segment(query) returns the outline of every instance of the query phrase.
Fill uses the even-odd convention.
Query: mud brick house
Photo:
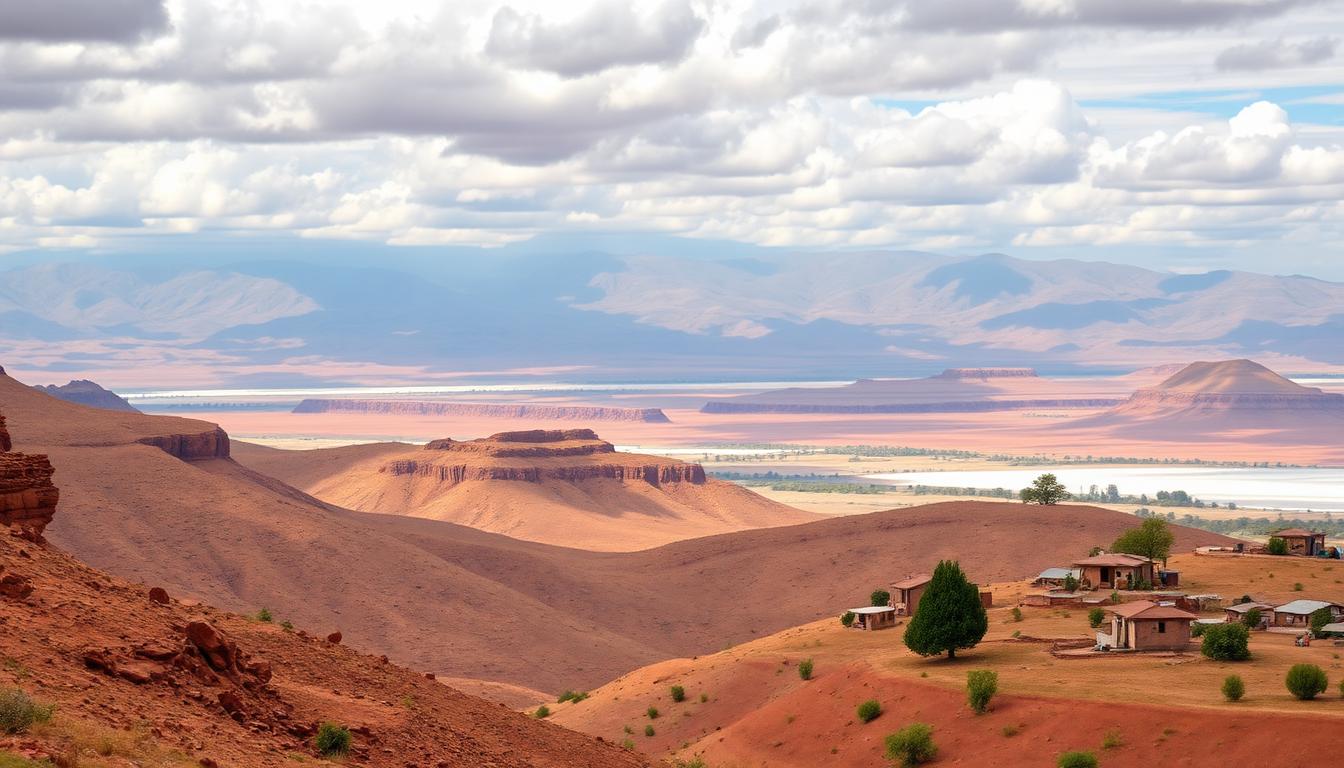
[[[1074,561],[1072,567],[1080,570],[1082,574],[1080,580],[1083,585],[1095,589],[1132,589],[1142,584],[1153,585],[1155,581],[1155,566],[1152,560],[1143,556],[1115,553],[1105,553]]]
[[[853,627],[862,630],[875,630],[888,628],[896,626],[896,609],[891,606],[868,606],[849,609],[855,616]]]
[[[1344,606],[1331,602],[1307,599],[1300,599],[1272,608],[1271,625],[1281,627],[1298,627],[1305,628],[1309,627],[1311,614],[1320,609],[1325,608],[1330,609],[1332,621],[1337,621],[1344,618]]]
[[[1319,533],[1298,528],[1289,528],[1274,533],[1271,535],[1282,539],[1287,543],[1288,554],[1295,555],[1313,557],[1325,549],[1325,533]]]
[[[895,610],[896,615],[912,615],[918,607],[919,601],[931,579],[931,574],[921,574],[908,577],[904,580],[896,582],[891,585],[891,605]]]
[[[1098,632],[1098,644],[1108,646],[1113,649],[1123,649],[1139,651],[1160,650],[1181,650],[1187,647],[1191,638],[1191,623],[1199,617],[1172,605],[1166,605],[1145,601],[1135,601],[1110,608],[1111,620],[1111,630],[1109,634]]]
[[[1249,602],[1236,604],[1225,607],[1226,622],[1239,622],[1243,621],[1246,614],[1253,609],[1259,610],[1264,619],[1262,620],[1268,620],[1271,616],[1274,606],[1267,604],[1253,601]]]

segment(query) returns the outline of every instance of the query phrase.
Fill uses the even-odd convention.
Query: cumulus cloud
[[[168,16],[163,0],[0,0],[0,39],[58,42],[79,41],[131,42],[168,29]]]
[[[1237,45],[1222,51],[1215,60],[1215,66],[1222,70],[1239,70],[1256,71],[1316,64],[1333,58],[1339,39],[1332,37],[1317,37],[1297,42],[1289,42],[1282,38]]]

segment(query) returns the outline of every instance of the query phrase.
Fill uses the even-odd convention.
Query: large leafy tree
[[[1123,533],[1112,545],[1112,550],[1116,552],[1138,555],[1157,561],[1166,561],[1174,541],[1174,536],[1166,521],[1158,518],[1145,518],[1139,526]]]
[[[911,650],[923,656],[932,656],[946,652],[949,659],[955,658],[955,651],[975,647],[988,630],[987,612],[980,600],[978,587],[968,581],[957,562],[948,560],[940,562],[934,572],[905,631],[904,641]]]
[[[1039,476],[1030,487],[1024,488],[1020,491],[1019,496],[1024,503],[1034,503],[1044,505],[1053,505],[1070,497],[1064,485],[1060,483],[1054,474],[1047,473]]]

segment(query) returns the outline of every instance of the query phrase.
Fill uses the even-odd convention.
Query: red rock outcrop
[[[393,475],[415,475],[433,478],[450,486],[467,481],[504,480],[530,482],[557,480],[573,482],[596,479],[610,479],[622,481],[640,481],[655,485],[678,482],[703,484],[707,478],[703,467],[697,464],[676,463],[640,465],[601,464],[580,466],[550,467],[471,466],[460,464],[443,464],[410,460],[400,460],[387,463],[382,470]]]
[[[39,536],[51,520],[59,498],[59,491],[52,482],[54,469],[45,455],[28,455],[12,452],[12,445],[3,416],[0,416],[0,475],[0,525],[14,526],[35,536]]]
[[[139,443],[156,447],[184,461],[192,461],[228,458],[230,453],[229,437],[222,428],[217,427],[210,431],[194,434],[179,434],[145,437],[138,440]]]
[[[354,399],[304,399],[293,409],[293,413],[359,413],[478,417],[565,421],[666,423],[671,421],[661,409],[594,406],[574,406],[543,404],[516,404]]]

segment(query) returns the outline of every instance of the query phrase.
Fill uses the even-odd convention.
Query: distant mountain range
[[[1306,277],[1219,271],[1191,275],[1079,260],[1029,261],[994,254],[962,259],[917,252],[758,255],[728,258],[623,257],[590,252],[561,255],[512,251],[432,253],[390,250],[374,260],[303,255],[292,261],[149,260],[29,266],[0,273],[0,360],[40,380],[42,371],[82,373],[113,382],[135,380],[134,371],[150,366],[192,368],[203,383],[294,383],[319,376],[356,381],[453,371],[580,366],[583,379],[928,375],[951,366],[1036,366],[1044,372],[1127,369],[1197,359],[1252,356],[1288,372],[1325,371],[1344,364],[1344,285]]]

